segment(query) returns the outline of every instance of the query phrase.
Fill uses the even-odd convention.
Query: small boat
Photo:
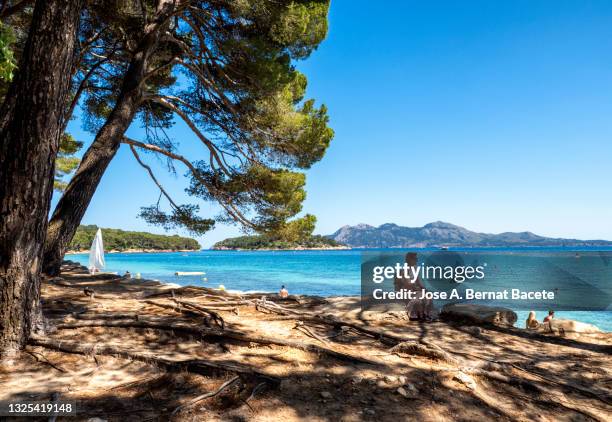
[[[185,272],[177,271],[176,273],[175,271],[175,276],[196,276],[205,275],[205,272]]]

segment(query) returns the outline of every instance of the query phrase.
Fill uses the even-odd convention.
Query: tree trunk
[[[59,143],[61,123],[65,112],[65,101],[69,87],[69,78],[80,14],[83,0],[66,2],[54,0],[38,0],[35,5],[31,26],[17,74],[0,108],[0,232],[0,358],[10,357],[24,345],[31,331],[41,326],[42,320],[40,310],[40,272],[43,248],[53,184],[54,165]]]
[[[158,43],[160,25],[149,27],[148,32],[143,38],[132,60],[124,78],[122,87],[113,110],[81,161],[79,166],[69,183],[56,207],[50,220],[44,249],[43,272],[49,275],[58,275],[63,257],[86,211],[104,173],[117,151],[125,133],[132,121],[142,99],[142,82],[145,78],[149,56],[154,50]]]

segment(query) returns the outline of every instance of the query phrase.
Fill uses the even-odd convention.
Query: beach
[[[129,270],[133,277],[138,273],[144,278],[182,285],[190,285],[217,288],[220,284],[230,291],[241,292],[277,292],[281,285],[286,285],[290,293],[328,297],[333,296],[356,296],[361,294],[361,267],[363,250],[322,251],[212,251],[204,250],[195,252],[111,254],[107,256],[106,270],[122,274]],[[605,331],[612,332],[612,311],[587,311],[565,309],[557,309],[557,317],[577,320],[593,324]],[[529,288],[529,279],[524,279],[515,271],[500,274],[495,285]],[[522,309],[513,308],[511,302],[502,305],[512,308],[519,316],[517,325],[522,327],[530,308]],[[197,271],[206,273],[201,276],[191,276],[179,277],[175,276],[176,271]],[[88,258],[86,254],[70,255],[71,259],[87,266]],[[540,309],[535,312],[540,322],[546,314],[547,309]],[[388,250],[368,250],[367,254],[388,253]],[[541,253],[558,254],[557,250],[545,250]],[[511,251],[515,254],[531,252],[523,250]],[[589,267],[585,266],[585,272],[589,271]]]
[[[88,417],[101,416],[106,420],[191,420],[196,417],[211,421],[242,420],[266,421],[329,420],[339,421],[392,420],[446,421],[455,420],[533,420],[535,414],[542,420],[609,420],[612,416],[610,380],[612,333],[585,334],[569,337],[544,335],[510,327],[478,326],[439,321],[427,323],[407,320],[404,312],[362,312],[357,298],[294,296],[282,301],[276,295],[236,294],[200,287],[173,288],[151,280],[125,280],[109,274],[90,276],[80,265],[65,265],[61,277],[46,280],[42,286],[43,308],[52,328],[46,337],[34,336],[20,360],[0,370],[0,400],[23,398],[44,400],[52,394],[77,402]]]

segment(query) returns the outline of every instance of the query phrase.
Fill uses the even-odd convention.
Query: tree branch
[[[174,209],[178,209],[178,206],[164,188],[155,176],[151,168],[141,160],[141,159],[133,145],[130,144],[130,148],[134,156],[137,161],[142,167],[146,169],[151,178],[158,187],[162,193],[168,200]]]
[[[254,228],[254,224],[247,219],[235,206],[227,195],[221,192],[200,176],[197,168],[188,160],[182,156],[166,150],[155,145],[142,143],[124,136],[122,142],[123,143],[156,152],[183,163],[190,171],[195,179],[204,185],[209,191],[218,201],[219,203],[232,218],[244,225],[251,228]]]
[[[196,135],[207,147],[217,163],[224,173],[228,175],[231,174],[227,168],[223,161],[219,156],[217,147],[207,138],[206,138],[189,117],[179,108],[164,98],[160,96],[154,96],[153,100],[171,110],[180,116],[183,120]]]

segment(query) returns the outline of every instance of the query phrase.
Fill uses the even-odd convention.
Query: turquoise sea
[[[160,253],[122,253],[106,254],[106,270],[122,274],[129,270],[134,276],[139,272],[143,278],[154,279],[184,285],[194,285],[212,287],[223,285],[228,291],[256,292],[277,292],[283,284],[289,289],[289,293],[326,296],[359,295],[361,291],[361,266],[363,249],[331,251],[215,251],[207,250],[192,252]],[[557,318],[565,318],[574,319],[594,324],[603,330],[612,332],[612,307],[608,307],[606,311],[557,311]],[[87,266],[88,254],[67,255],[68,258]],[[205,276],[174,276],[177,271],[198,271],[205,272]],[[526,280],[518,280],[508,275],[507,285],[528,287]],[[521,325],[526,318],[528,310],[516,310],[519,316],[517,325]],[[540,321],[545,315],[545,311],[537,311],[537,317]],[[542,249],[553,253],[562,249]],[[605,283],[612,283],[606,274]],[[500,252],[507,253],[509,249],[499,249]],[[612,253],[610,248],[607,253]]]

